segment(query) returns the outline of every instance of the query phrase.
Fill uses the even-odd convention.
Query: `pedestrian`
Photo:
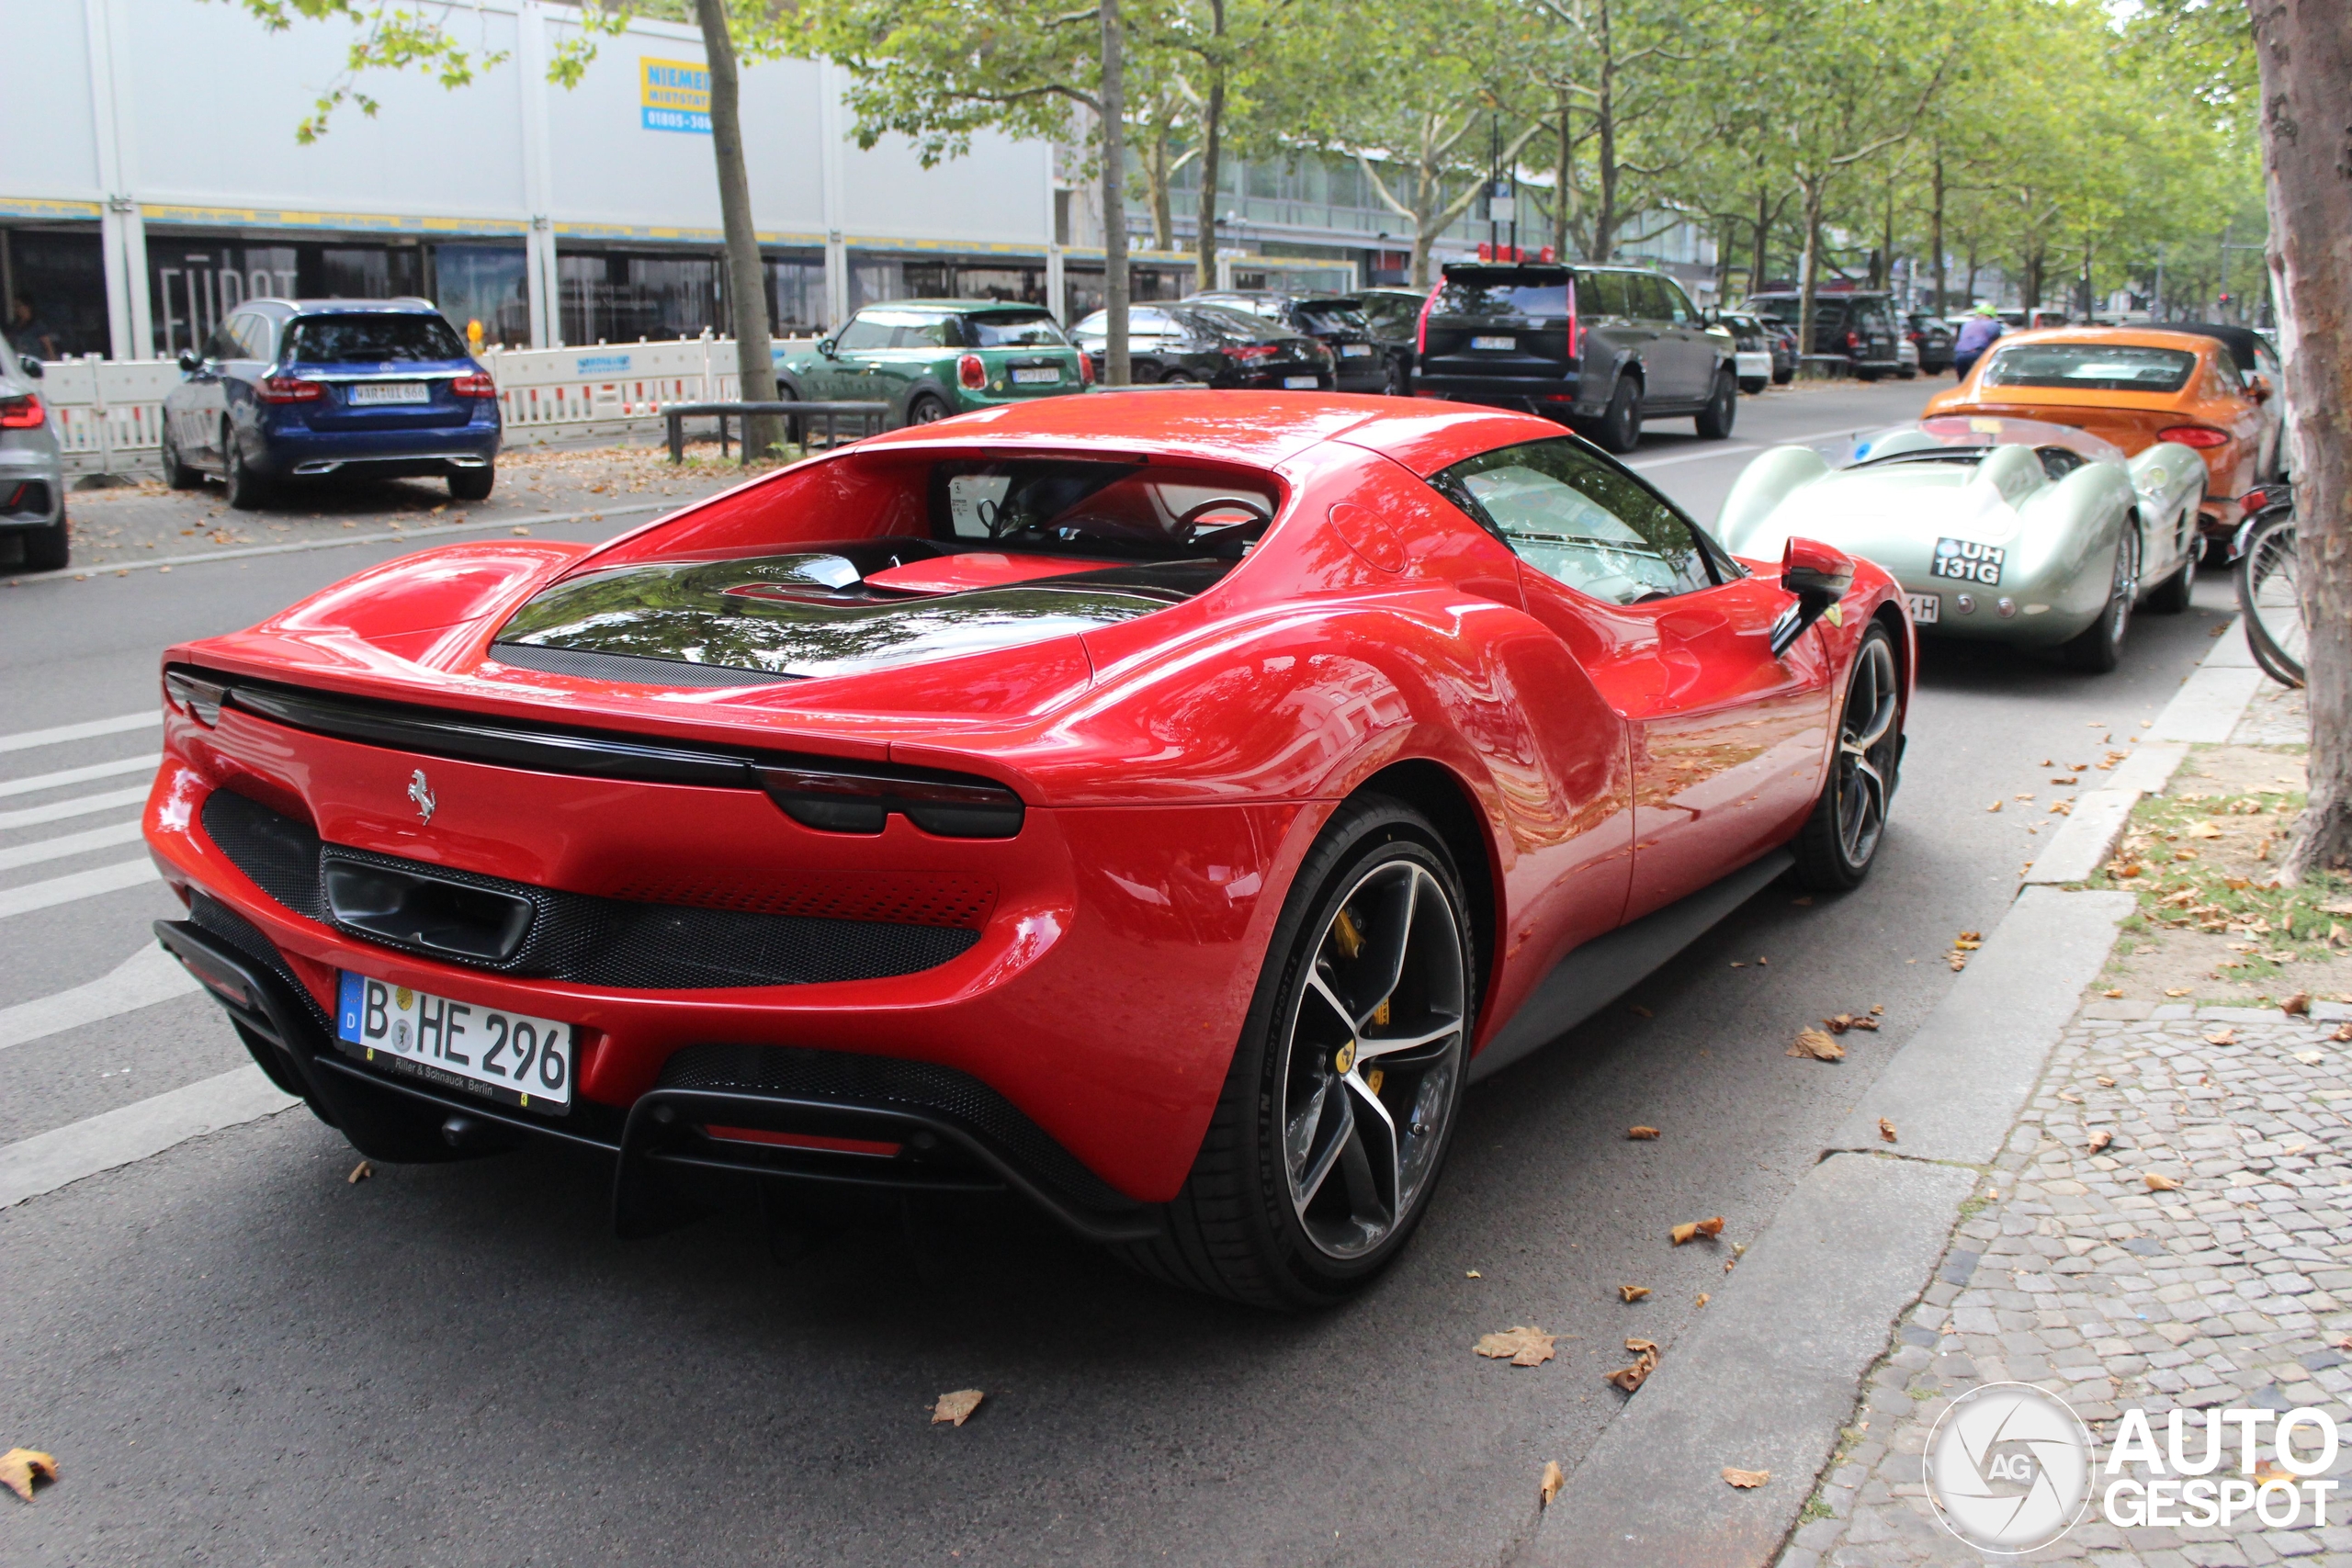
[[[12,302],[6,335],[12,348],[21,357],[27,356],[48,360],[59,357],[59,341],[55,329],[39,318],[28,299],[18,295]]]
[[[1986,349],[2004,331],[2003,323],[1991,306],[1979,304],[1970,320],[1962,326],[1954,342],[1954,370],[1957,380],[1965,380],[1974,364]]]

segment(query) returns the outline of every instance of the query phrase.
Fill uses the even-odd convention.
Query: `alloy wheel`
[[[1463,931],[1452,902],[1430,870],[1414,859],[1390,859],[1364,872],[1330,915],[1293,1005],[1285,1038],[1280,1127],[1287,1192],[1303,1232],[1316,1248],[1335,1260],[1360,1258],[1376,1248],[1409,1216],[1438,1169],[1464,1061],[1467,966]]]
[[[1841,724],[1836,767],[1836,824],[1839,847],[1850,865],[1868,864],[1886,821],[1899,738],[1896,727],[1899,691],[1892,647],[1883,637],[1865,637],[1850,682]]]
[[[2139,543],[2136,530],[2127,523],[2118,545],[2109,610],[2108,636],[2111,644],[2120,649],[2125,639],[2138,589],[2139,559]]]

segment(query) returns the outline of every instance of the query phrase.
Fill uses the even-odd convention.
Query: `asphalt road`
[[[1316,1318],[1277,1319],[1155,1288],[1010,1206],[960,1218],[953,1246],[915,1247],[879,1216],[853,1221],[796,1262],[775,1263],[755,1213],[731,1212],[648,1243],[611,1239],[601,1172],[548,1154],[377,1173],[352,1186],[348,1146],[299,1111],[209,1136],[0,1212],[0,1441],[51,1450],[64,1475],[31,1506],[0,1508],[0,1559],[22,1564],[184,1562],[393,1564],[1079,1562],[1482,1564],[1504,1561],[1533,1528],[1536,1477],[1547,1459],[1570,1470],[1625,1398],[1602,1382],[1630,1334],[1675,1348],[1699,1293],[1738,1290],[1728,1245],[1758,1234],[1862,1087],[1951,982],[1942,954],[1958,931],[1993,926],[2053,818],[2052,773],[2120,746],[2170,697],[2225,619],[2226,582],[2209,579],[2188,615],[2141,619],[2121,671],[2086,678],[2037,657],[1929,648],[1894,820],[1871,881],[1852,896],[1801,901],[1770,887],[1618,1006],[1470,1095],[1446,1186],[1399,1267],[1353,1305]],[[28,746],[10,738],[152,709],[161,645],[241,626],[409,542],[254,556],[0,587],[0,912],[53,884],[61,901],[0,918],[0,1010],[102,977],[134,954],[173,902],[154,881],[93,892],[138,846],[81,840],[132,821],[153,727]],[[211,1005],[189,995],[1,1051],[0,1145],[221,1073],[245,1058]],[[1869,428],[1914,414],[1933,382],[1745,398],[1733,444],[1657,432],[1637,462],[1705,519],[1755,446]],[[1835,1066],[1784,1055],[1797,1027],[1876,1004],[1886,1022]],[[1555,1360],[1527,1371],[1472,1355],[1478,1336],[1518,1324],[1562,1334]],[[147,497],[154,538],[181,538],[218,497]],[[962,1429],[927,1423],[938,1393],[977,1386],[989,1398]],[[1668,1225],[1721,1213],[1724,1243],[1670,1248]],[[596,537],[636,517],[532,527]]]

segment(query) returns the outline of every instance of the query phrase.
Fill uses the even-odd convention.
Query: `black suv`
[[[1736,409],[1735,345],[1728,332],[1708,325],[1671,277],[1647,270],[1526,264],[1455,263],[1442,268],[1442,281],[1424,318],[1414,382],[1420,394],[1534,412],[1577,425],[1610,452],[1629,452],[1636,446],[1645,416],[1692,415],[1702,438],[1728,437]]]
[[[1898,343],[1898,319],[1890,294],[1881,293],[1815,292],[1813,344],[1803,352],[1814,355],[1839,357],[1847,359],[1858,379],[1868,380],[1899,374],[1902,368]],[[1795,331],[1800,323],[1801,295],[1792,291],[1751,295],[1743,309]]]
[[[1201,291],[1180,302],[1249,313],[1316,339],[1331,351],[1336,367],[1336,389],[1351,392],[1379,392],[1385,389],[1385,372],[1370,328],[1351,296],[1302,296],[1275,290],[1232,290]]]
[[[1391,287],[1375,287],[1360,291],[1354,296],[1385,363],[1385,379],[1383,389],[1393,395],[1410,395],[1416,359],[1419,319],[1427,297],[1424,291]]]

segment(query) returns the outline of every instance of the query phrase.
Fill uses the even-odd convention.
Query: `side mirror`
[[[193,374],[201,368],[202,360],[192,349],[182,349],[176,356],[176,365],[183,374]]]
[[[2246,389],[2256,402],[2267,402],[2274,394],[2273,385],[2267,376],[2257,373],[2249,378]]]
[[[836,340],[830,338],[820,340],[817,345],[817,350],[821,356],[828,358],[836,357]]]
[[[45,375],[45,368],[43,361],[37,357],[27,355],[19,355],[18,362],[24,375],[29,378],[40,379]]]
[[[1785,548],[1781,580],[1782,588],[1795,595],[1795,601],[1772,626],[1770,647],[1775,658],[1781,657],[1802,633],[1840,600],[1850,586],[1856,564],[1851,558],[1819,541],[1792,536]]]

